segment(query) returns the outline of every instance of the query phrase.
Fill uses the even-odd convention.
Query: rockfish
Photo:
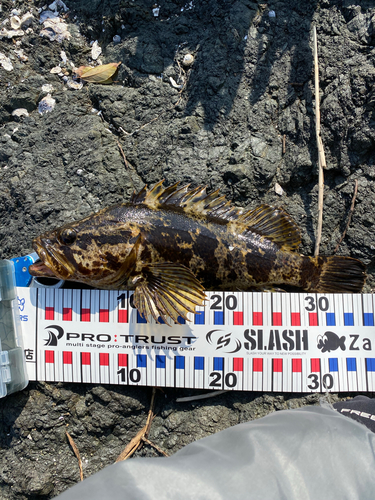
[[[130,202],[109,207],[78,221],[70,223],[36,238],[32,245],[42,261],[29,266],[30,273],[35,276],[53,277],[85,283],[96,288],[117,289],[124,287],[134,289],[134,304],[142,315],[166,322],[169,317],[178,323],[178,316],[185,318],[188,312],[194,312],[195,305],[201,305],[205,298],[204,290],[261,290],[284,284],[296,286],[306,291],[327,293],[342,292],[361,292],[365,279],[365,267],[363,263],[350,257],[331,256],[307,257],[296,252],[300,242],[299,230],[293,220],[282,210],[265,204],[248,211],[234,206],[216,191],[207,195],[205,186],[190,189],[189,185],[179,188],[178,183],[164,189],[162,180],[150,189],[144,187],[138,194],[134,193]]]

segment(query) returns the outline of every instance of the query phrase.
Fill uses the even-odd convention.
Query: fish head
[[[41,277],[52,277],[67,280],[81,282],[95,287],[114,288],[125,281],[136,260],[136,245],[138,233],[133,227],[108,214],[100,212],[85,219],[67,224],[59,228],[43,234],[33,240],[33,247],[41,260],[30,266],[29,271],[31,275]]]
[[[34,239],[32,245],[34,250],[38,255],[41,261],[30,265],[29,270],[30,274],[34,276],[45,277],[54,277],[64,280],[68,280],[73,276],[75,271],[74,262],[71,262],[66,258],[64,250],[65,245],[62,245],[59,240],[57,235],[58,231],[52,231],[52,232],[41,235]]]

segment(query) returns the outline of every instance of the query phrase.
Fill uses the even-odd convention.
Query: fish
[[[346,350],[345,342],[346,336],[339,337],[335,332],[328,331],[322,336],[318,336],[318,342],[317,346],[321,351],[322,353],[326,352],[330,352],[338,349],[339,348],[344,351]]]
[[[195,311],[195,307],[204,304],[206,290],[248,291],[272,289],[276,285],[291,285],[309,292],[329,293],[340,292],[360,292],[365,282],[365,265],[360,261],[351,257],[333,256],[308,257],[296,252],[301,241],[298,226],[283,209],[264,204],[249,210],[236,207],[216,190],[208,195],[205,186],[191,188],[189,184],[182,187],[177,183],[165,188],[163,179],[151,188],[143,187],[138,193],[134,192],[129,202],[105,208],[78,221],[71,222],[35,238],[32,245],[41,260],[29,266],[30,275],[51,277],[83,283],[102,289],[134,289],[133,303],[144,318],[152,317],[158,322],[171,319],[177,324],[180,317],[187,319],[187,313]]]

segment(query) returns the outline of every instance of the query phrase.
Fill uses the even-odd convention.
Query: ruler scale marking
[[[31,379],[54,381],[141,385],[205,389],[272,391],[276,392],[375,391],[375,357],[374,296],[370,294],[329,294],[238,292],[208,292],[208,301],[188,315],[193,321],[170,327],[152,322],[147,324],[131,304],[132,292],[119,290],[41,289],[18,288],[17,292],[32,313],[28,324],[23,323],[25,335],[25,355]]]

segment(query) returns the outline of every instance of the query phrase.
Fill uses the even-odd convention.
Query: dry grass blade
[[[144,435],[144,432],[145,428],[142,428],[136,435],[128,444],[125,448],[116,459],[116,463],[125,460],[130,457],[135,453],[142,443],[142,439]]]
[[[152,421],[155,416],[153,412],[155,399],[156,389],[154,386],[151,399],[150,407],[145,425],[129,443],[117,458],[116,463],[120,461],[125,460],[130,457],[142,446],[143,442],[147,439],[150,429]]]
[[[153,447],[161,454],[167,457],[170,456],[165,452],[163,451],[160,447],[153,443],[149,440],[147,438],[143,437],[143,441]]]
[[[319,72],[317,46],[317,37],[316,28],[314,25],[313,30],[314,58],[315,78],[315,104],[316,126],[316,135],[318,150],[319,173],[318,209],[318,220],[317,235],[314,253],[314,256],[318,256],[322,230],[323,210],[324,184],[324,175],[323,170],[326,166],[325,154],[321,137],[320,122],[320,106],[319,83]]]
[[[83,481],[83,473],[82,462],[79,451],[73,439],[67,431],[66,434],[66,435],[73,450],[76,457],[77,457],[79,469],[80,471],[80,480]]]
[[[358,182],[356,178],[353,196],[350,209],[349,211],[348,220],[344,231],[334,251],[334,253],[336,253],[339,247],[345,236],[351,221],[352,215],[353,215],[356,198],[358,190]]]

